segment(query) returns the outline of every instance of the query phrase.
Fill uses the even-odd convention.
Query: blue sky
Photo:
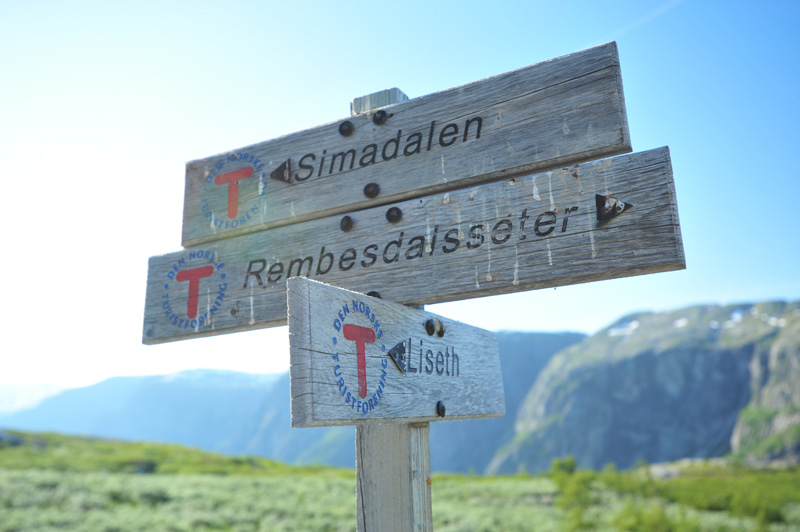
[[[140,345],[148,257],[180,249],[185,162],[347,117],[351,98],[396,86],[413,98],[614,40],[618,42],[633,151],[670,146],[687,262],[685,271],[430,306],[430,310],[487,329],[595,331],[631,311],[672,309],[692,304],[800,299],[800,208],[800,184],[795,167],[800,119],[800,4],[793,2],[656,1],[405,2],[400,6],[375,2],[10,2],[0,4],[0,152],[5,170],[2,175],[4,297],[1,309],[4,343],[0,360],[0,386],[21,383],[84,385],[115,375],[166,373],[199,366],[258,372],[283,371],[289,366],[286,327],[148,347]]]

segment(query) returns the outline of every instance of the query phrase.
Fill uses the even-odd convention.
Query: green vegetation
[[[738,459],[744,459],[749,456],[756,457],[763,460],[773,459],[781,456],[789,449],[800,449],[800,424],[795,424],[790,426],[782,431],[771,434],[764,438],[753,437],[745,438],[738,452],[733,456]],[[750,432],[757,436],[758,432]]]
[[[748,406],[740,411],[739,416],[739,420],[749,428],[755,431],[761,431],[765,429],[767,430],[778,413],[776,410],[767,409],[754,406]]]
[[[629,501],[621,512],[616,515],[612,522],[617,529],[623,532],[642,532],[646,531],[655,532],[699,532],[703,529],[697,519],[688,518],[683,514],[676,518],[669,515],[663,506],[654,504],[642,506]],[[723,526],[716,530],[726,530]]]
[[[0,530],[8,532],[68,530],[72,531],[127,532],[222,530],[251,531],[300,531],[315,530],[326,531],[353,530],[355,525],[354,474],[349,479],[336,475],[294,475],[284,471],[269,476],[165,475],[145,475],[38,470],[18,471],[0,470]]]
[[[594,480],[594,473],[590,471],[577,471],[577,462],[572,456],[561,459],[553,460],[550,476],[558,487],[559,495],[556,505],[567,513],[567,518],[564,525],[565,529],[571,532],[579,530],[590,530],[594,529],[594,523],[586,516],[593,502],[592,487]]]
[[[728,513],[735,516],[751,518],[761,523],[786,523],[788,511],[800,503],[800,469],[796,468],[775,471],[765,470],[761,471],[737,466],[702,465],[681,468],[678,476],[663,480],[654,480],[649,473],[649,468],[644,467],[636,471],[620,473],[611,468],[604,470],[598,477],[603,484],[618,492],[650,497],[658,497],[670,502],[701,510]]]
[[[230,531],[355,531],[355,472],[321,467],[293,467],[262,459],[224,457],[171,445],[117,442],[85,438],[13,433],[0,444],[0,532],[73,530],[106,532],[223,530]],[[609,466],[602,472],[580,470],[574,458],[555,460],[548,475],[532,476],[524,472],[513,476],[433,475],[434,528],[439,532],[474,531],[516,531],[559,532],[585,530],[608,532],[722,532],[745,531],[800,532],[800,470],[759,471],[733,466],[672,467],[679,475],[661,481],[650,475],[648,466],[622,473]]]
[[[757,456],[768,457],[780,456],[786,449],[795,449],[800,448],[800,423],[792,426],[783,431],[772,435],[754,445],[749,449],[743,449],[743,453],[751,452]]]

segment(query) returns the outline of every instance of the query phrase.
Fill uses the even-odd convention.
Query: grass
[[[352,530],[355,524],[354,479],[336,475],[293,475],[286,472],[276,472],[269,476],[226,476],[186,474],[143,475],[39,470],[16,471],[0,470],[0,530],[7,532],[68,530],[83,531],[186,531],[213,530],[258,531]]]
[[[643,497],[660,498],[671,503],[704,511],[722,512],[735,516],[752,519],[764,526],[773,523],[786,523],[794,520],[788,516],[800,503],[800,469],[796,468],[775,471],[750,469],[742,466],[696,465],[682,469],[679,476],[665,480],[654,480],[648,473],[648,468],[633,472],[618,472],[610,468],[597,476],[604,485],[622,494],[631,494]]]
[[[20,440],[0,446],[0,532],[73,530],[78,531],[122,532],[126,531],[352,531],[355,525],[355,471],[320,467],[293,467],[263,459],[226,457],[170,445],[116,442],[86,438],[13,433]],[[661,481],[653,478],[645,471],[619,472],[610,467],[602,472],[580,470],[571,458],[555,461],[550,474],[534,476],[524,473],[511,476],[434,475],[432,483],[434,527],[439,532],[519,531],[560,532],[581,530],[655,532],[722,532],[745,531],[800,532],[800,470],[757,471],[740,467],[695,467],[682,469],[679,477]]]

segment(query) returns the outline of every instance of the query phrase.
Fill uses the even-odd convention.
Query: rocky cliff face
[[[786,304],[759,305],[751,307],[751,319],[778,326],[773,337],[761,343],[750,363],[752,397],[748,406],[741,412],[732,436],[731,443],[733,451],[750,461],[778,460],[794,463],[800,462],[800,304]]]
[[[798,333],[800,326],[800,304],[772,303],[768,304],[694,307],[667,313],[645,313],[628,316],[580,344],[571,347],[555,356],[539,377],[518,412],[513,441],[498,452],[488,468],[489,472],[513,472],[523,467],[530,471],[547,470],[553,458],[573,454],[581,466],[599,468],[612,461],[619,467],[630,467],[640,460],[658,462],[683,458],[720,456],[732,450],[750,449],[753,456],[764,455],[763,442],[770,439],[772,455],[790,458],[797,455],[796,434],[800,424],[800,364]]]

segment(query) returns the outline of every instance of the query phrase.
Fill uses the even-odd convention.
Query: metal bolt
[[[397,207],[392,207],[386,211],[386,219],[391,223],[395,223],[399,222],[402,218],[402,210]]]
[[[347,232],[351,230],[353,226],[353,221],[351,217],[347,215],[341,219],[340,224],[340,228],[342,231]]]
[[[438,416],[444,418],[446,413],[446,409],[445,405],[442,401],[438,401],[436,407],[436,411]]]
[[[625,208],[625,203],[622,201],[618,201],[616,205],[616,211],[617,213],[621,213]]]
[[[371,291],[367,293],[367,296],[376,298],[381,299],[381,295],[376,291]]]
[[[437,319],[437,323],[438,327],[437,332],[437,336],[440,337],[440,338],[444,336],[446,330],[443,324]]]
[[[377,125],[381,125],[385,123],[388,119],[388,115],[386,111],[382,110],[378,110],[372,117],[372,121]]]
[[[343,121],[339,126],[339,132],[341,135],[346,137],[349,136],[354,132],[355,128],[352,122],[348,121]]]
[[[425,322],[425,329],[428,335],[431,336],[436,332],[436,324],[434,320],[435,319],[430,319]]]
[[[368,183],[364,188],[363,192],[366,197],[371,199],[377,197],[380,192],[380,188],[378,184],[374,183]]]

